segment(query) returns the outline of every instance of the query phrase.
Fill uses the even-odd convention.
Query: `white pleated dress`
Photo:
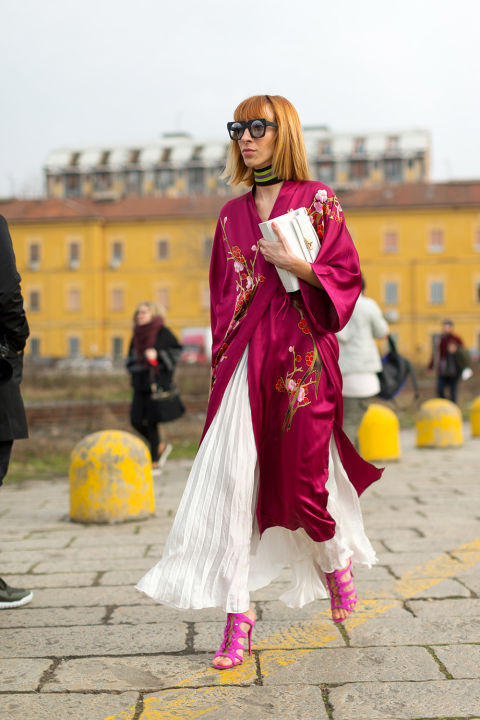
[[[136,587],[160,603],[182,609],[216,607],[235,613],[245,612],[250,606],[249,593],[267,585],[288,565],[292,572],[292,584],[279,599],[292,608],[329,596],[323,573],[343,568],[351,557],[353,562],[370,566],[376,562],[375,553],[365,533],[358,497],[341,463],[333,436],[330,445],[327,510],[336,522],[335,537],[325,542],[314,542],[302,528],[292,531],[282,527],[268,528],[260,538],[255,513],[258,482],[257,457],[248,391],[247,365],[248,346],[230,379],[219,408],[201,444],[191,470],[182,499],[160,561],[142,577]]]

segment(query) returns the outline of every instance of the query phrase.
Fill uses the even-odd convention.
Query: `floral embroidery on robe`
[[[303,357],[297,353],[293,345],[289,346],[289,351],[292,355],[292,369],[283,377],[278,378],[275,388],[278,392],[286,392],[288,396],[288,406],[282,426],[282,432],[290,429],[294,415],[299,408],[307,406],[312,402],[311,393],[317,396],[322,363],[315,341],[300,306],[294,300],[293,304],[300,316],[298,327],[302,333],[310,336],[312,343],[312,349],[307,351]]]

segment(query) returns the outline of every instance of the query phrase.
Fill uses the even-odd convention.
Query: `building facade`
[[[57,357],[73,355],[120,357],[126,353],[131,333],[133,311],[139,301],[154,300],[166,308],[168,324],[180,335],[184,328],[205,327],[209,324],[208,272],[210,253],[218,212],[225,199],[215,196],[191,198],[127,198],[106,203],[83,199],[0,202],[0,211],[10,224],[31,329],[30,354]],[[385,311],[402,352],[418,363],[428,363],[433,340],[445,316],[454,320],[456,332],[476,354],[480,349],[480,183],[420,184],[347,191],[340,196],[348,226],[356,244],[367,283],[367,292]]]
[[[434,339],[440,331],[443,318],[451,318],[455,325],[455,332],[463,338],[467,347],[477,356],[480,351],[480,183],[450,183],[452,184],[406,185],[351,193],[344,196],[348,226],[357,246],[367,284],[367,294],[375,298],[391,323],[391,330],[398,339],[400,351],[407,355],[415,362],[426,363],[430,356]]]
[[[208,269],[217,215],[222,203],[218,198],[203,198],[198,203],[179,200],[153,201],[141,198],[132,203],[127,200],[112,204],[50,200],[0,203],[0,211],[9,222],[19,269],[22,276],[22,288],[31,329],[29,352],[34,355],[52,357],[78,356],[93,357],[103,356],[122,357],[127,353],[132,330],[132,318],[136,305],[143,301],[154,301],[164,308],[169,326],[178,334],[184,327],[208,327],[210,321],[209,306]]]
[[[154,143],[135,146],[68,148],[54,150],[47,159],[45,167],[46,195],[52,198],[91,198],[99,200],[112,200],[131,195],[153,197],[177,197],[197,195],[230,195],[235,192],[221,177],[226,161],[229,145],[228,139],[221,141],[207,141],[196,139],[186,134],[171,134]],[[397,132],[371,132],[362,134],[332,133],[327,127],[305,127],[304,136],[313,177],[339,189],[362,187],[373,187],[386,183],[425,182],[429,180],[430,166],[430,137],[426,130],[405,130]]]

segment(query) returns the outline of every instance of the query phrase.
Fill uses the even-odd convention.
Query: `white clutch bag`
[[[273,222],[277,223],[287,240],[293,253],[298,257],[310,263],[314,262],[320,249],[320,240],[310,220],[305,206],[265,222],[259,223],[259,227],[265,240],[277,241],[277,237],[272,227]],[[286,270],[276,267],[278,274],[287,292],[294,292],[300,289],[297,276]]]

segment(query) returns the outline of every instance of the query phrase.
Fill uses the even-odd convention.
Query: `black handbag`
[[[393,338],[389,335],[388,338],[389,350],[386,355],[382,358],[382,371],[378,373],[380,384],[380,391],[378,395],[381,399],[389,400],[393,399],[400,391],[404,385],[409,376],[415,391],[415,399],[419,398],[418,388],[414,371],[410,361],[398,352]]]
[[[171,422],[181,417],[185,412],[185,407],[180,397],[178,386],[172,382],[168,388],[163,388],[154,381],[151,385],[150,405],[149,410],[150,420],[160,423]]]
[[[463,346],[459,346],[455,353],[455,364],[459,375],[467,368],[471,368],[471,362],[470,355],[467,349]]]

